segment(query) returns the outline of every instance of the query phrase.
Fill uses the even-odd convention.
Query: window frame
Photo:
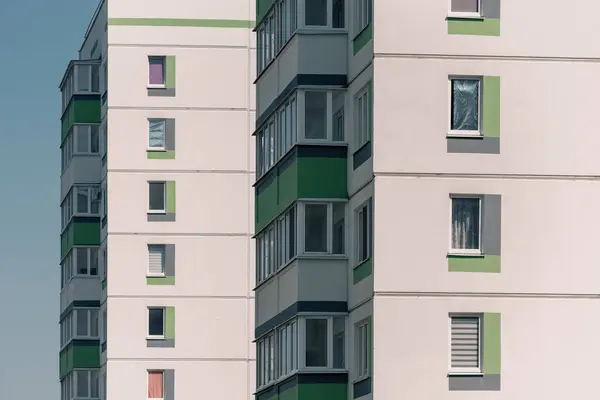
[[[166,88],[166,55],[148,55],[148,67],[147,74],[148,72],[147,87],[150,88]],[[162,62],[162,84],[151,84],[150,68],[153,60]]]
[[[448,93],[449,95],[448,100],[449,104],[448,123],[448,132],[447,136],[452,137],[482,137],[483,135],[483,81],[483,77],[474,75],[450,75],[448,78]],[[478,130],[475,131],[471,130],[453,130],[452,127],[453,103],[453,80],[464,80],[477,81],[478,85]]]
[[[483,337],[483,314],[479,313],[464,313],[450,313],[448,320],[448,367],[449,375],[483,375],[482,365],[483,367],[483,353],[482,349]],[[452,366],[452,322],[453,318],[477,318],[478,322],[478,367],[474,368],[458,368]]]
[[[369,345],[371,332],[370,331],[370,322],[369,318],[366,318],[354,324],[354,350],[355,354],[354,361],[354,366],[356,375],[354,382],[357,382],[366,379],[370,377],[370,370],[371,364],[370,356],[371,350]],[[363,360],[360,356],[363,343],[365,347],[365,351],[364,353],[365,359]],[[363,328],[364,330],[364,341],[360,333]],[[364,368],[361,362],[364,361]]]
[[[99,246],[77,246],[73,247],[69,253],[72,253],[72,260],[74,268],[74,277],[91,277],[95,278],[99,276],[99,254],[100,249]],[[86,274],[80,274],[79,272],[79,249],[86,249]],[[91,273],[92,269],[94,256],[94,251],[96,252],[95,256],[96,262],[96,274]]]
[[[371,105],[370,107],[371,98],[370,87],[371,83],[369,82],[358,90],[354,96],[354,112],[355,116],[354,121],[355,131],[354,129],[355,150],[359,150],[364,146],[371,141],[371,126],[370,122],[371,118]],[[361,110],[359,110],[359,103],[361,99],[364,99],[365,115],[361,115]],[[365,123],[365,132],[361,132],[362,124]]]
[[[166,118],[148,118],[148,132],[147,151],[166,151]],[[162,146],[154,147],[150,146],[151,134],[151,127],[152,123],[161,123],[163,132]]]
[[[148,264],[146,269],[147,271],[147,277],[166,277],[166,244],[158,244],[150,243],[147,245],[148,257]],[[161,273],[154,273],[150,271],[150,261],[151,249],[160,249],[162,258],[162,263],[161,267],[162,271]]]
[[[355,0],[354,7],[354,39],[355,39],[372,23],[373,17],[373,11],[372,0]],[[365,7],[367,15],[364,15]]]
[[[158,306],[147,306],[147,330],[146,335],[148,340],[164,340],[166,337],[166,307]],[[162,335],[150,335],[150,310],[160,310],[162,313]]]
[[[167,204],[167,181],[161,181],[153,180],[147,182],[147,193],[148,193],[147,212],[149,214],[166,214]],[[150,188],[152,184],[163,184],[163,209],[159,209],[153,210],[150,208],[151,197],[151,193]]]
[[[357,266],[367,261],[372,257],[373,249],[373,220],[372,201],[372,197],[371,197],[361,204],[354,210],[355,228],[354,237],[356,245],[354,250],[356,259],[355,266]],[[362,212],[366,212],[367,224],[367,253],[362,260],[360,256],[361,248],[361,237],[362,233],[361,226],[361,221],[360,217]]]
[[[73,399],[82,400],[96,400],[100,398],[101,394],[100,373],[100,369],[92,369],[78,368],[80,369],[75,369],[69,374],[66,376],[71,376],[69,380],[66,385],[71,385],[70,392],[71,396],[61,394],[61,399],[69,400]],[[78,390],[79,378],[80,378],[79,373],[82,372],[86,374],[87,382],[87,396],[79,396]],[[95,372],[98,384],[98,391],[97,396],[93,396],[92,390],[93,384],[93,376]],[[61,393],[63,388],[61,387]]]
[[[150,374],[153,373],[160,373],[162,378],[162,389],[163,397],[161,398],[152,398],[148,396],[147,397],[148,400],[164,400],[165,396],[165,372],[164,370],[156,369],[148,369],[147,372],[146,377],[147,383],[146,388],[147,388],[146,392],[148,393],[149,391],[150,379]]]
[[[478,11],[476,12],[456,12],[452,11],[452,2],[455,0],[448,0],[448,16],[454,18],[458,18],[479,19],[483,19],[482,8],[482,2],[481,0],[477,0],[478,4]]]
[[[467,255],[476,256],[483,255],[483,243],[482,239],[483,233],[483,196],[470,194],[450,194],[450,214],[449,237],[449,250],[448,254],[453,255]],[[479,202],[479,219],[478,223],[479,227],[478,244],[478,249],[453,249],[453,223],[454,219],[453,210],[453,204],[454,200],[460,200],[462,199],[477,199]]]

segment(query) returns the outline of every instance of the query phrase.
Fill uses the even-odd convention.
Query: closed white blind
[[[479,339],[480,321],[479,317],[452,317],[451,322],[451,367],[459,369],[472,368],[479,368],[479,351],[480,341]]]
[[[149,274],[153,275],[157,275],[164,274],[165,270],[164,269],[164,261],[165,247],[162,245],[148,245],[149,255],[149,259],[148,270]]]

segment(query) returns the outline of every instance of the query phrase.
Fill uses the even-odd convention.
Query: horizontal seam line
[[[173,44],[159,44],[137,43],[108,43],[109,47],[147,47],[158,48],[162,47],[175,48],[196,48],[200,49],[204,48],[209,49],[215,49],[250,50],[256,50],[255,47],[240,45],[216,45],[212,44],[200,45]]]
[[[255,112],[255,109],[247,108],[235,108],[213,107],[188,107],[184,106],[170,107],[147,107],[124,106],[112,105],[107,107],[110,110],[138,110],[142,111],[147,110],[166,110],[199,111],[226,111],[249,112]]]
[[[600,58],[586,57],[571,57],[549,56],[521,56],[499,55],[471,55],[449,54],[429,54],[407,53],[375,53],[375,58],[405,58],[428,59],[438,59],[489,60],[525,61],[537,61],[542,62],[546,61],[553,62],[600,62]]]
[[[154,232],[148,232],[150,233],[142,232],[113,232],[109,231],[106,236],[115,235],[121,235],[150,236],[181,236],[183,237],[188,236],[190,237],[195,236],[218,237],[250,237],[253,235],[250,233],[176,233]]]
[[[418,177],[431,178],[463,178],[486,179],[500,179],[511,178],[529,180],[579,180],[583,181],[594,180],[600,180],[600,175],[561,175],[541,174],[537,175],[533,174],[484,174],[462,173],[432,173],[402,172],[374,172],[374,176],[386,176],[409,177],[420,178]]]
[[[134,357],[130,358],[122,357],[107,357],[106,362],[115,361],[203,361],[212,362],[216,361],[237,362],[248,362],[255,361],[255,358],[184,358],[176,357],[172,358],[168,357],[154,358],[144,358]]]
[[[389,291],[375,291],[373,296],[386,297],[471,297],[480,298],[484,297],[495,298],[554,298],[558,299],[562,298],[585,299],[600,299],[600,294],[587,294],[551,293],[493,293],[481,292],[477,293],[473,292],[419,292],[399,291],[395,292]]]
[[[107,172],[138,173],[162,173],[166,174],[181,173],[192,173],[215,174],[221,174],[252,175],[256,173],[254,171],[236,170],[196,170],[166,169],[107,169]]]
[[[107,299],[115,298],[118,299],[143,299],[166,298],[191,299],[212,299],[235,300],[254,300],[254,297],[244,296],[227,296],[185,295],[158,295],[154,294],[150,295],[129,295],[125,294],[119,295],[107,294]],[[177,275],[174,276],[177,277]]]

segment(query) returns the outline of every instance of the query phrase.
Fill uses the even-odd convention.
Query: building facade
[[[62,163],[61,184],[61,214],[60,375],[62,400],[171,399],[205,397],[250,400],[254,391],[254,284],[253,223],[254,142],[250,134],[254,125],[254,3],[247,0],[231,0],[219,2],[135,0],[123,1],[101,0],[89,26],[77,59],[70,62],[60,86],[62,97],[61,140]]]
[[[600,325],[593,316],[599,310],[593,227],[600,218],[593,204],[599,185],[592,124],[598,58],[590,37],[597,3],[581,0],[568,9],[543,1],[509,2],[501,0],[387,1],[288,0],[259,2],[257,12],[256,212],[257,276],[256,290],[257,394],[258,399],[463,399],[588,398],[599,392],[593,378]]]

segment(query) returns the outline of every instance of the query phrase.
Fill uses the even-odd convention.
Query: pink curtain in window
[[[159,371],[149,372],[148,381],[148,398],[153,399],[159,399],[163,398],[163,373]]]
[[[163,80],[164,74],[163,61],[158,59],[150,59],[149,71],[150,79],[150,84],[155,84],[159,85],[164,83],[164,78]]]

